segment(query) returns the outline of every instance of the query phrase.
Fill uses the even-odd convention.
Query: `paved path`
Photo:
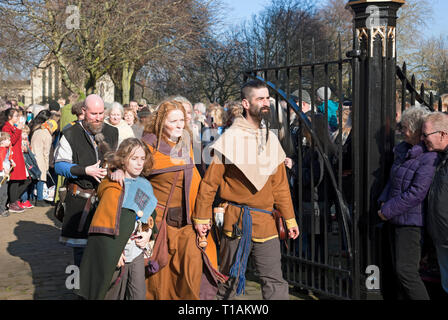
[[[9,217],[0,219],[0,301],[5,299],[12,300],[73,299],[77,297],[65,288],[66,277],[65,270],[67,266],[72,264],[72,250],[60,244],[58,240],[61,224],[52,217],[53,207],[27,209],[23,214],[11,213]]]
[[[9,217],[0,219],[0,300],[66,300],[77,299],[76,295],[66,288],[65,283],[66,279],[69,275],[65,273],[66,267],[73,264],[72,249],[61,245],[58,241],[61,225],[53,216],[53,207],[48,208],[33,208],[19,214],[11,213]],[[261,300],[261,294],[260,285],[255,281],[248,280],[246,286],[246,295],[237,297],[238,300]],[[306,296],[291,295],[291,300],[311,299]]]

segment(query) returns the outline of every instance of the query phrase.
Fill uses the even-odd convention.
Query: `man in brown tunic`
[[[270,109],[269,91],[265,84],[257,79],[244,84],[241,92],[244,117],[236,118],[233,124],[211,147],[214,151],[214,157],[201,183],[193,217],[197,234],[202,235],[209,231],[212,218],[212,207],[216,192],[220,187],[220,198],[228,204],[224,216],[223,233],[220,250],[220,271],[231,277],[227,283],[219,285],[218,299],[229,299],[244,292],[245,274],[248,257],[251,253],[260,276],[263,299],[289,299],[288,284],[282,277],[280,243],[272,212],[275,207],[286,220],[289,238],[297,239],[299,232],[295,217],[284,163],[285,155],[276,135],[267,129]]]

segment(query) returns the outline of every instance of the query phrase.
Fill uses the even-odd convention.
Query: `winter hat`
[[[321,100],[325,100],[325,87],[322,87],[317,90],[317,95],[320,99]],[[327,87],[327,99],[330,99],[331,97],[332,92],[331,92],[330,88]]]
[[[53,100],[51,102],[50,100],[49,106],[49,110],[52,111],[56,111],[56,112],[60,110],[60,106],[59,103]]]
[[[311,105],[311,99],[309,94],[306,90],[302,90],[302,101],[307,103]],[[293,92],[291,96],[292,99],[297,102],[299,101],[299,90],[297,90]]]

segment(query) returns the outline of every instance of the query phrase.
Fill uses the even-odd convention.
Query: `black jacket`
[[[80,124],[76,123],[75,125],[63,131],[63,135],[69,144],[72,152],[72,163],[77,165],[70,169],[71,173],[79,178],[73,179],[68,179],[68,183],[73,183],[84,189],[97,189],[99,183],[92,177],[85,174],[85,167],[95,164],[97,162],[104,159],[104,148],[99,146],[97,152],[92,139]],[[94,211],[94,206],[92,206],[86,218],[83,218],[83,212],[87,199],[82,197],[72,195],[68,191],[65,201],[65,213],[61,233],[62,237],[81,239],[87,239],[87,234]],[[110,151],[115,151],[117,147],[118,137],[118,129],[105,123],[102,132],[105,141],[108,145]]]
[[[448,247],[448,147],[445,151],[439,154],[440,162],[437,167],[435,175],[428,194],[428,208],[426,222],[428,232],[436,246],[443,246]]]
[[[72,163],[78,165],[70,170],[72,173],[80,178],[74,179],[69,179],[69,183],[74,183],[85,189],[96,189],[99,183],[92,177],[85,175],[85,167],[95,164],[99,160],[104,160],[104,156],[101,149],[97,152],[90,137],[83,128],[80,123],[76,123],[76,124],[64,131],[63,134],[71,146],[72,152]],[[104,136],[104,140],[108,145],[109,149],[113,151],[117,149],[118,135],[118,129],[105,123],[102,132]]]

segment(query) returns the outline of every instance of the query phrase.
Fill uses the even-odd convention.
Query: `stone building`
[[[30,75],[30,80],[20,81],[13,81],[9,80],[0,82],[0,95],[5,100],[15,99],[21,102],[26,106],[32,104],[43,104],[47,103],[51,100],[56,100],[61,97],[67,98],[71,92],[63,85],[61,73],[58,68],[56,62],[52,60],[50,55],[47,55],[40,63],[38,67],[33,68]],[[112,103],[114,100],[115,88],[110,76],[106,74],[97,81],[96,89],[96,93],[100,95],[104,101]]]

